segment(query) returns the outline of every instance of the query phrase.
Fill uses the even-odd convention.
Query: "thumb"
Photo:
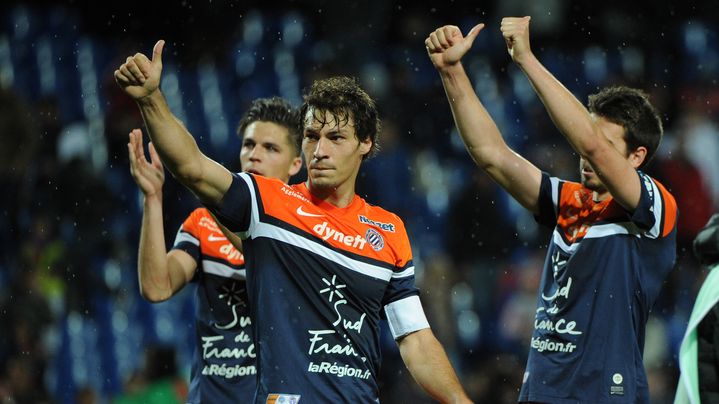
[[[152,62],[153,63],[157,63],[162,64],[162,52],[164,47],[165,41],[163,40],[159,40],[155,45],[153,49]]]
[[[148,147],[151,159],[151,161],[152,165],[161,170],[163,167],[161,160],[152,142],[149,142]]]
[[[485,24],[481,23],[476,25],[469,31],[469,32],[465,38],[466,43],[468,47],[471,47],[474,41],[479,33],[485,26]]]

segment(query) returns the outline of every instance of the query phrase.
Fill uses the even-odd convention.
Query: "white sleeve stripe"
[[[551,191],[551,195],[554,208],[555,212],[555,214],[558,213],[559,207],[559,179],[555,177],[550,177]]]
[[[400,278],[412,276],[415,274],[414,267],[415,266],[412,266],[400,272],[394,273],[392,274],[392,278]]]
[[[213,261],[207,260],[203,260],[202,265],[203,272],[227,278],[242,280],[246,280],[246,269],[236,269],[224,264]]]
[[[255,193],[254,183],[250,175],[245,173],[238,173],[238,177],[245,181],[248,187],[251,197],[251,218],[247,233],[252,233],[252,229],[254,228],[259,221],[259,207],[257,199],[258,197]]]
[[[189,233],[179,230],[174,241],[175,246],[183,242],[188,242],[195,245],[195,246],[199,246],[199,240],[195,237]]]
[[[650,177],[645,175],[643,179],[645,183],[648,187],[647,189],[653,196],[653,213],[655,220],[655,222],[651,229],[646,233],[648,237],[652,238],[656,238],[660,236],[662,220],[664,211],[663,206],[663,201],[662,196],[660,191],[654,182]]]
[[[414,295],[391,303],[385,306],[385,311],[393,338],[396,340],[412,332],[430,327],[422,307],[419,296]]]

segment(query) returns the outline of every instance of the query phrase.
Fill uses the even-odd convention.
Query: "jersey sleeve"
[[[199,209],[195,209],[185,220],[178,230],[172,247],[173,250],[180,250],[186,252],[198,262],[200,261],[201,252],[200,249],[200,241],[199,216]]]
[[[415,285],[415,272],[409,240],[403,225],[402,226],[398,251],[400,255],[384,296],[383,301],[384,311],[388,321],[390,329],[394,339],[399,339],[408,334],[429,327],[419,296],[419,291]]]
[[[550,177],[549,173],[543,172],[540,186],[540,190],[538,198],[538,213],[535,217],[535,220],[540,224],[553,229],[557,223],[561,190],[564,183],[563,181],[555,177]]]
[[[235,173],[233,177],[232,183],[220,202],[216,205],[206,204],[207,209],[213,213],[216,219],[229,230],[235,233],[244,233],[248,231],[250,226],[257,193],[257,189],[252,175],[245,173]]]
[[[655,238],[666,237],[676,227],[677,213],[677,206],[674,197],[666,190],[662,184],[640,171],[637,171],[640,179],[641,187],[640,201],[635,209],[631,214],[631,221],[644,231],[646,236],[650,238]]]

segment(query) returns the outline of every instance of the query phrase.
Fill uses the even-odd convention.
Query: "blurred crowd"
[[[471,397],[477,402],[508,403],[517,399],[533,325],[535,301],[549,230],[542,228],[472,163],[456,133],[438,77],[426,56],[423,41],[428,33],[441,24],[454,23],[467,30],[477,20],[488,22],[465,63],[476,90],[510,145],[545,171],[570,180],[578,180],[578,159],[556,130],[523,75],[510,62],[497,26],[502,15],[531,13],[534,50],[545,65],[581,99],[607,84],[624,84],[645,89],[662,114],[666,137],[647,171],[671,190],[679,205],[678,260],[649,319],[644,357],[653,403],[671,402],[677,378],[676,355],[697,290],[705,275],[691,253],[691,241],[719,205],[719,24],[700,12],[652,10],[638,16],[630,5],[600,11],[571,8],[568,2],[542,0],[523,11],[518,1],[506,1],[467,13],[454,13],[450,8],[406,7],[390,2],[350,3],[344,8],[333,3],[309,2],[314,7],[259,7],[222,3],[220,13],[231,12],[235,22],[201,20],[217,15],[202,10],[194,20],[183,20],[192,10],[179,11],[178,25],[193,29],[201,24],[226,27],[223,39],[171,32],[166,16],[162,27],[145,30],[128,24],[126,37],[120,14],[90,22],[77,6],[6,5],[0,19],[0,188],[4,194],[0,216],[0,352],[0,401],[23,403],[66,402],[172,402],[184,394],[192,346],[193,294],[188,290],[168,302],[152,306],[140,298],[137,285],[136,264],[141,211],[140,194],[129,174],[126,145],[128,131],[143,124],[136,107],[115,85],[111,73],[131,53],[148,51],[159,35],[169,35],[162,88],[174,113],[187,125],[206,154],[237,171],[240,146],[234,127],[245,106],[255,97],[279,95],[299,105],[303,88],[315,78],[336,74],[356,75],[378,103],[383,120],[379,155],[363,164],[357,192],[371,202],[399,214],[409,228],[422,298],[435,334],[447,349]],[[389,332],[385,332],[381,392],[384,403],[421,402],[426,399],[407,374]],[[165,232],[169,246],[180,223],[199,202],[170,178],[165,191]],[[304,180],[302,172],[291,181]]]

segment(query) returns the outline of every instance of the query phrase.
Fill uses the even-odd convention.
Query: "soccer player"
[[[693,242],[693,250],[700,263],[708,269],[708,274],[697,295],[679,351],[679,365],[681,372],[675,397],[674,404],[685,404],[712,403],[719,402],[719,368],[716,359],[719,354],[719,342],[717,338],[719,332],[719,214],[714,214],[704,228],[700,230]]]
[[[141,295],[151,302],[160,302],[168,299],[194,279],[197,283],[196,346],[193,359],[188,402],[249,402],[254,396],[256,385],[255,348],[253,343],[245,280],[245,265],[243,255],[227,239],[207,209],[199,208],[192,212],[179,229],[172,250],[166,253],[163,228],[162,189],[164,181],[163,166],[152,144],[149,145],[150,161],[146,159],[143,149],[142,132],[136,129],[131,132],[128,147],[132,175],[144,195],[144,207],[139,250],[138,271]],[[242,139],[240,158],[242,171],[278,179],[285,183],[301,168],[300,148],[301,136],[299,113],[282,98],[256,99],[240,121],[238,134]]]
[[[380,363],[379,319],[386,316],[405,363],[416,381],[433,397],[443,402],[468,402],[467,398],[443,349],[429,328],[414,283],[414,269],[409,241],[403,223],[396,215],[369,204],[355,194],[355,181],[362,161],[376,149],[379,121],[375,103],[352,79],[339,77],[315,82],[305,98],[301,110],[304,126],[302,147],[308,172],[307,183],[289,186],[280,181],[247,173],[233,174],[201,153],[192,136],[172,115],[158,86],[162,68],[161,54],[164,42],[158,40],[151,60],[139,53],[129,58],[115,73],[116,82],[138,103],[158,153],[172,174],[197,195],[229,230],[241,235],[246,265],[251,314],[257,347],[258,384],[255,403],[377,402],[378,398],[377,375]]]
[[[580,156],[581,184],[553,178],[508,148],[496,126],[476,95],[460,61],[484,25],[476,25],[465,38],[456,26],[444,26],[431,33],[425,42],[430,58],[440,75],[460,134],[473,160],[542,223],[554,229],[549,245],[538,296],[533,335],[519,401],[551,403],[645,403],[649,401],[647,383],[642,358],[646,320],[663,282],[674,263],[677,211],[674,198],[662,185],[641,171],[654,154],[662,138],[662,125],[657,113],[643,92],[625,87],[606,88],[590,97],[587,109],[539,63],[529,47],[529,18],[503,18],[501,29],[512,58],[525,73],[560,131]]]

